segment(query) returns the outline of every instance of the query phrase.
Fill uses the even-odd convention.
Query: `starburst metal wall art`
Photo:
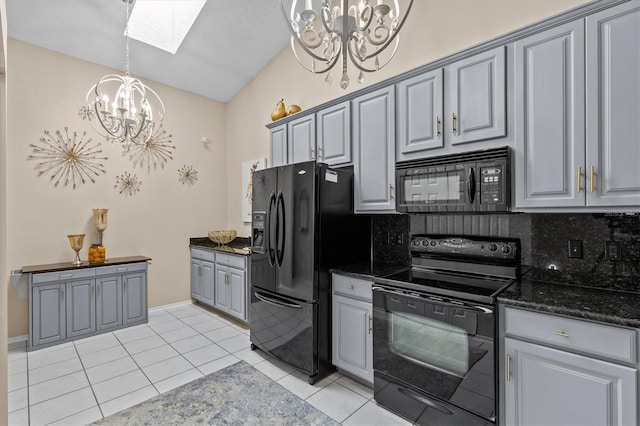
[[[120,194],[124,194],[126,196],[132,196],[139,192],[142,183],[140,179],[134,173],[133,175],[126,171],[121,175],[116,176],[116,183],[114,186]]]
[[[81,184],[85,184],[89,179],[93,184],[97,176],[106,173],[105,167],[102,161],[109,159],[102,155],[101,143],[93,143],[91,138],[86,139],[86,131],[79,138],[77,131],[69,135],[68,127],[64,127],[64,134],[58,130],[52,135],[48,130],[44,130],[44,136],[39,139],[39,143],[29,145],[33,152],[27,159],[39,161],[35,167],[39,176],[50,173],[50,180],[57,188],[61,183],[65,186],[71,185],[74,190]]]
[[[147,167],[147,172],[150,173],[152,164],[154,171],[159,164],[162,169],[169,160],[173,160],[172,151],[176,149],[171,140],[172,136],[163,129],[161,124],[154,132],[152,136],[146,142],[139,144],[135,144],[130,147],[129,153],[129,159],[133,161],[133,166],[135,169],[138,165],[142,168]],[[127,154],[126,150],[123,155]]]
[[[188,166],[184,165],[183,167],[178,170],[179,176],[178,181],[185,185],[191,186],[195,184],[198,179],[197,175],[198,173],[192,166]]]

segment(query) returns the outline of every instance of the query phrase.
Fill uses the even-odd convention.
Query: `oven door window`
[[[469,345],[467,333],[464,329],[436,320],[411,314],[401,313],[390,313],[390,338],[389,347],[395,354],[415,363],[459,377],[463,377],[469,371]]]
[[[403,188],[403,198],[402,203],[407,205],[442,204],[460,204],[465,203],[465,189],[466,181],[464,168],[454,167],[441,169],[427,169],[422,173],[405,175],[402,182]]]
[[[418,298],[380,289],[374,289],[374,350],[373,363],[374,371],[382,373],[418,391],[451,403],[488,419],[495,416],[494,318],[493,310],[445,304],[425,298]]]

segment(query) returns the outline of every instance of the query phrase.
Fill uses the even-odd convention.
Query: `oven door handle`
[[[493,314],[493,309],[481,306],[468,304],[464,302],[460,302],[447,300],[438,296],[425,295],[424,297],[417,295],[389,289],[384,287],[373,286],[372,291],[380,291],[389,294],[393,294],[404,297],[431,303],[443,306],[455,307],[470,310],[484,314]]]

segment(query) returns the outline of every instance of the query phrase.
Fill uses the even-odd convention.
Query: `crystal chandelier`
[[[347,71],[347,58],[359,70],[358,83],[364,82],[364,72],[374,72],[385,66],[394,56],[399,44],[399,33],[412,7],[413,0],[293,0],[288,15],[285,4],[286,0],[281,0],[282,10],[291,32],[291,47],[298,62],[309,71],[318,74],[327,73],[325,81],[331,85],[330,70],[340,61],[342,66],[342,75],[340,86],[345,90],[350,82]],[[303,56],[298,53],[299,48],[308,55]],[[313,2],[320,8],[313,9]],[[405,7],[400,7],[401,2]]]
[[[123,0],[126,5],[125,43],[126,61],[126,75],[109,74],[102,77],[89,91],[86,96],[87,105],[93,112],[90,116],[89,121],[97,132],[103,135],[108,141],[123,143],[124,149],[128,150],[131,144],[137,145],[146,143],[153,135],[155,127],[161,125],[165,112],[164,104],[156,92],[136,78],[129,76],[129,4],[134,0]]]

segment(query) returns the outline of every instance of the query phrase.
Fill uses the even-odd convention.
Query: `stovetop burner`
[[[475,301],[494,305],[499,293],[520,276],[520,243],[518,239],[505,238],[430,235],[414,235],[411,240],[412,268],[377,278],[376,283],[389,285],[411,292],[426,292],[437,295]]]

